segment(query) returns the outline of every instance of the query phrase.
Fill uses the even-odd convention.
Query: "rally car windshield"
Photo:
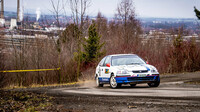
[[[112,66],[128,65],[143,64],[145,64],[145,62],[140,58],[136,55],[125,55],[121,56],[113,56],[111,60],[113,60],[111,62]]]

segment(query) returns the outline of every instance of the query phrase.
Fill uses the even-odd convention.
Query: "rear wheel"
[[[158,87],[160,83],[160,81],[154,81],[156,82],[148,83],[149,87]]]
[[[103,87],[103,84],[100,84],[98,76],[96,76],[96,81],[97,87]]]
[[[121,84],[117,84],[115,77],[112,75],[110,78],[110,84],[111,88],[116,88],[121,87]]]

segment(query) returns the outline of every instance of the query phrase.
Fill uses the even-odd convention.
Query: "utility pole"
[[[17,22],[20,22],[20,0],[17,0]]]
[[[4,19],[4,0],[0,0],[1,4],[1,19]]]

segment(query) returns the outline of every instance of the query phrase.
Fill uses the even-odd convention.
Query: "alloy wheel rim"
[[[112,76],[111,79],[111,85],[112,87],[116,87],[117,85],[115,78]]]

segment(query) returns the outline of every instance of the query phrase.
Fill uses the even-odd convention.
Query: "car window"
[[[110,63],[110,56],[106,57],[106,58],[104,62],[103,66],[106,66],[107,63]]]
[[[105,57],[99,62],[99,66],[103,66],[104,60],[105,62],[106,57]]]
[[[140,64],[145,64],[145,63],[141,58],[136,55],[125,55],[123,56],[113,56],[112,59],[112,66],[129,65]]]

